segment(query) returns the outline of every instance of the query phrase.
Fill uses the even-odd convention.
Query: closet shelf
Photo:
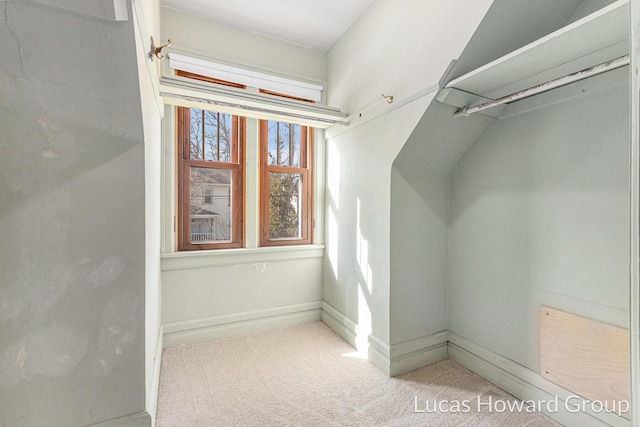
[[[442,102],[459,107],[475,105],[483,101],[497,99],[546,82],[628,54],[629,50],[629,0],[620,0],[500,58],[449,82],[437,98]]]

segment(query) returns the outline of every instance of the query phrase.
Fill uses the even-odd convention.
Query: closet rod
[[[621,57],[599,64],[577,72],[554,79],[549,81],[495,100],[490,101],[470,107],[464,107],[459,109],[454,113],[454,117],[468,116],[473,113],[477,112],[506,103],[512,102],[544,92],[562,86],[600,74],[620,68],[629,64],[630,61],[629,54]]]

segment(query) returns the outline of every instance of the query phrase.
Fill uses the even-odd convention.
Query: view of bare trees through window
[[[232,190],[232,170],[226,169],[191,167],[190,174],[190,242],[195,244],[230,241],[232,232]],[[191,108],[190,113],[190,159],[195,160],[202,160],[210,162],[231,162],[232,132],[232,115],[211,111]]]
[[[207,110],[194,109],[192,108],[190,112],[190,141],[191,159],[199,159],[209,161],[230,162],[232,122],[231,115]]]
[[[303,178],[301,174],[288,171],[287,169],[301,167],[301,140],[300,136],[301,125],[272,121],[268,121],[268,166],[282,167],[269,172],[269,239],[289,239],[301,237],[301,183]]]

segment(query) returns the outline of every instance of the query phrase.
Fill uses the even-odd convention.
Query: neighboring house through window
[[[241,117],[208,110],[193,108],[177,107],[178,183],[178,250],[238,248],[243,246],[243,168],[242,155],[244,148],[244,135],[245,119]]]
[[[245,128],[247,118],[198,108],[176,107],[177,121],[178,169],[178,250],[240,248],[244,246],[244,176],[247,168],[255,168],[259,170],[258,212],[254,212],[259,222],[259,246],[276,246],[312,243],[313,227],[313,128],[296,124],[270,120],[258,120],[258,141],[252,142],[259,147],[259,164],[247,165],[244,151],[247,145]]]

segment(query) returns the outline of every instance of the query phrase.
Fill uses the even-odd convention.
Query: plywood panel
[[[548,307],[542,306],[540,310],[540,360],[541,376],[588,400],[594,401],[609,402],[609,406],[618,405],[620,401],[629,401],[630,376],[629,369],[629,334],[628,330]]]

